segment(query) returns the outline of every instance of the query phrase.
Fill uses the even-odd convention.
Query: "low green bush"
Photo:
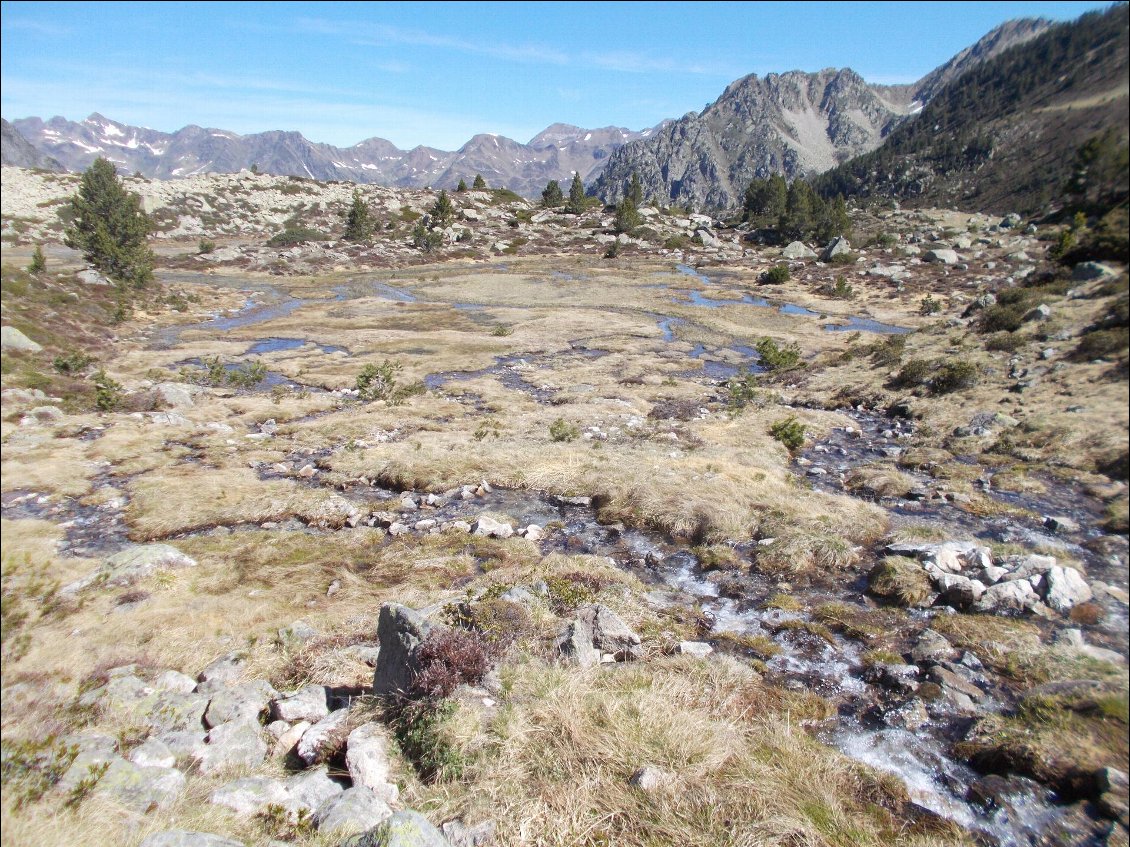
[[[806,426],[792,416],[772,424],[769,430],[770,435],[785,446],[790,453],[794,453],[800,449],[804,443]]]

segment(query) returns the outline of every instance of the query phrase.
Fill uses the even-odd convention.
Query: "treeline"
[[[912,195],[923,188],[912,173],[914,164],[935,174],[973,169],[993,157],[995,141],[985,127],[1020,111],[1037,108],[1046,99],[1076,89],[1082,93],[1093,76],[1107,74],[1110,67],[1125,67],[1126,38],[1129,7],[1122,3],[1106,11],[1087,13],[1075,22],[1055,26],[1033,40],[1017,46],[973,68],[942,89],[919,115],[896,128],[880,148],[844,163],[814,179],[813,187],[822,196]],[[1045,173],[1057,186],[1065,183],[1070,159],[1054,174]],[[1018,183],[1026,177],[1018,172],[1014,176]]]
[[[789,185],[782,176],[774,174],[767,179],[753,179],[745,192],[742,219],[759,229],[774,231],[780,240],[813,240],[824,243],[838,236],[850,234],[851,223],[843,196],[838,195],[829,200],[822,198],[804,178],[797,178]]]

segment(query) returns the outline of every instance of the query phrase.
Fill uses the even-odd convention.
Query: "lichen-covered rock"
[[[181,693],[174,691],[167,691],[159,694],[145,715],[145,723],[153,730],[158,733],[186,731],[197,731],[203,729],[203,716],[211,699],[207,695],[199,693]]]
[[[593,646],[591,627],[581,619],[575,619],[567,623],[555,641],[555,647],[565,658],[573,660],[582,667],[590,667],[600,663],[600,652]]]
[[[1092,600],[1093,594],[1085,579],[1073,568],[1057,566],[1050,567],[1045,575],[1047,581],[1045,600],[1050,607],[1061,613],[1068,613],[1075,605]]]
[[[94,792],[134,811],[143,813],[170,806],[185,787],[186,779],[180,771],[172,768],[140,767],[121,758],[115,758],[98,781]]]
[[[289,796],[283,780],[264,777],[248,777],[233,781],[212,792],[210,800],[214,804],[223,806],[242,816],[250,816],[270,805],[282,805]]]
[[[328,696],[325,686],[308,684],[292,694],[275,699],[270,706],[273,719],[290,722],[303,721],[315,723],[321,720],[329,714]]]
[[[319,807],[314,816],[314,822],[320,832],[331,833],[341,836],[350,836],[371,830],[390,817],[393,813],[389,805],[366,788],[356,786],[346,790],[338,796],[325,802]]]
[[[176,756],[165,743],[157,738],[150,738],[129,752],[129,760],[134,764],[140,767],[148,767],[171,768],[176,766],[177,762]]]
[[[340,709],[333,712],[314,725],[303,734],[295,749],[298,756],[308,765],[317,764],[326,761],[344,746],[347,737],[349,709]]]
[[[265,711],[270,700],[278,696],[278,692],[265,680],[255,680],[227,687],[214,693],[204,715],[204,722],[209,728],[233,721],[242,720],[257,721],[261,713]]]
[[[208,774],[227,769],[255,767],[263,762],[267,753],[267,746],[261,735],[258,723],[248,720],[238,720],[216,726],[210,730],[207,736],[207,745],[198,765],[202,773]]]
[[[199,683],[207,683],[226,686],[236,683],[242,678],[247,660],[246,654],[236,651],[224,655],[211,662],[197,677]]]
[[[358,847],[452,847],[442,833],[421,814],[412,810],[402,810],[394,814],[375,828],[346,842],[341,846]]]

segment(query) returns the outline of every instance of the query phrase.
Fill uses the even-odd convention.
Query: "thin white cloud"
[[[718,64],[700,62],[687,62],[633,52],[586,52],[574,57],[556,48],[540,44],[509,44],[490,41],[479,42],[425,31],[372,23],[334,21],[321,18],[299,18],[294,24],[305,33],[347,38],[353,44],[375,47],[402,46],[431,47],[519,63],[548,65],[561,67],[586,66],[627,73],[675,72],[702,75],[723,75],[730,72]]]
[[[66,37],[73,33],[72,29],[54,24],[32,19],[15,17],[4,15],[2,22],[2,29],[7,30],[27,32],[43,36],[55,38]]]

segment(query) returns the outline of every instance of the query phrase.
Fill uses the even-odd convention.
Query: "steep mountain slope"
[[[790,177],[816,175],[850,158],[877,148],[892,128],[917,111],[941,86],[1010,46],[1025,41],[1049,26],[1047,21],[1013,21],[998,28],[914,85],[884,86],[869,84],[850,69],[748,76],[731,84],[720,97],[700,114],[691,113],[645,140],[627,144],[613,154],[609,163],[591,191],[609,203],[620,200],[634,171],[642,182],[646,196],[699,208],[728,208],[738,204],[749,181],[776,173]]]
[[[0,119],[0,163],[6,165],[55,171],[61,171],[65,170],[58,161],[42,153],[31,144],[5,119]]]
[[[997,55],[942,88],[917,119],[898,128],[881,148],[844,164],[816,181],[822,193],[864,197],[887,196],[921,205],[953,206],[980,210],[1038,212],[1057,202],[1073,167],[1076,150],[1089,139],[1108,130],[1114,133],[1113,146],[1126,145],[1128,126],[1128,8],[1125,4],[1053,27],[1036,38]]]
[[[455,152],[420,146],[404,152],[385,139],[371,138],[346,149],[312,142],[297,132],[274,131],[242,136],[231,132],[189,125],[171,134],[119,123],[95,113],[80,123],[56,117],[46,122],[34,117],[15,121],[13,126],[37,149],[51,154],[71,170],[83,170],[98,156],[106,156],[124,172],[138,172],[150,177],[175,178],[206,172],[235,172],[256,165],[265,172],[327,180],[344,180],[401,187],[456,187],[460,179],[470,180],[480,172],[491,186],[504,186],[526,196],[537,196],[550,179],[569,180],[575,170],[588,180],[600,172],[611,153],[624,143],[650,135],[615,127],[591,130],[556,123],[525,144],[491,134],[477,135]]]

